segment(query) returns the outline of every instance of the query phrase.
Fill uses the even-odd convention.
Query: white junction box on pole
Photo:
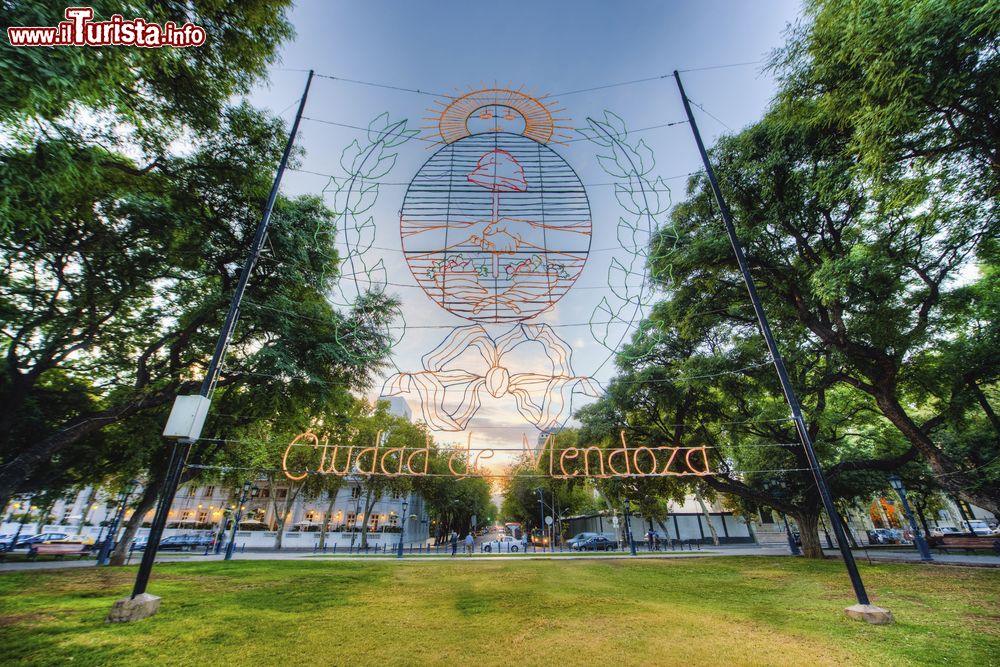
[[[164,437],[172,439],[181,439],[193,442],[198,440],[208,413],[211,402],[209,398],[199,395],[178,395],[175,400],[163,433]]]

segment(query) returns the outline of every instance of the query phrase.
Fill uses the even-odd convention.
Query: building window
[[[186,521],[190,519],[191,515],[191,511],[187,510],[183,511],[182,511],[180,519],[182,521]]]
[[[376,531],[378,527],[379,523],[379,514],[372,513],[369,518],[369,529],[372,531]]]
[[[198,515],[198,523],[203,523],[207,522],[208,518],[208,512],[206,511],[201,511]]]
[[[355,523],[355,514],[353,513],[348,513],[347,516],[346,524],[348,528],[353,528]]]
[[[265,488],[261,490],[259,497],[262,499],[266,499],[270,497],[270,490],[269,488]]]
[[[284,499],[287,497],[288,490],[283,488],[282,489],[278,489],[277,488],[275,497],[279,500]]]
[[[394,515],[390,515],[389,520],[389,525],[392,527],[396,527],[398,524],[398,519],[397,515],[392,514]]]
[[[316,521],[318,518],[316,513],[314,510],[311,510],[307,511],[304,518],[308,521]]]
[[[774,518],[771,510],[765,509],[761,509],[759,513],[762,524],[774,524]]]
[[[395,500],[399,500],[401,496],[400,492],[398,490],[394,490],[392,494],[392,499]]]
[[[192,486],[188,488],[188,497],[192,498],[196,496],[196,494],[197,488]]]
[[[206,486],[205,489],[204,493],[204,497],[209,498],[211,498],[214,494],[215,490],[215,486]]]
[[[361,487],[359,486],[353,486],[351,489],[351,496],[354,500],[355,499],[359,498],[361,494]]]

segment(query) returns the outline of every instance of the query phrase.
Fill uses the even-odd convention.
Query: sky
[[[610,111],[625,122],[630,144],[641,140],[656,159],[650,180],[660,176],[669,192],[659,193],[665,207],[684,198],[687,175],[703,168],[688,123],[660,127],[686,118],[671,72],[681,69],[686,93],[697,105],[694,115],[707,145],[761,118],[775,90],[774,82],[763,63],[801,13],[798,1],[619,2],[571,1],[485,3],[471,2],[361,2],[301,0],[289,15],[297,36],[282,47],[280,61],[251,96],[251,101],[291,121],[309,69],[323,76],[314,78],[296,145],[305,152],[296,171],[287,171],[281,186],[285,195],[322,194],[330,207],[339,208],[329,176],[343,176],[341,153],[355,141],[365,148],[369,123],[383,113],[422,134],[390,150],[397,153],[391,171],[378,178],[377,200],[364,217],[372,216],[375,228],[374,247],[360,258],[367,267],[383,264],[389,291],[402,301],[402,316],[390,375],[423,371],[423,358],[451,335],[456,341],[473,323],[443,309],[424,292],[404,259],[399,218],[410,182],[443,144],[435,142],[441,108],[470,91],[497,87],[521,90],[554,111],[572,142],[547,144],[580,178],[590,209],[590,253],[572,288],[551,308],[526,323],[546,323],[570,351],[572,376],[591,378],[592,393],[598,393],[614,374],[612,354],[599,338],[614,348],[630,326],[595,336],[589,324],[603,298],[614,304],[624,289],[642,290],[642,273],[622,276],[614,261],[628,265],[634,255],[621,246],[618,219],[628,216],[615,197],[615,178],[603,170],[596,156],[603,150],[574,131]],[[482,463],[495,469],[511,461],[525,436],[533,446],[540,431],[520,413],[513,394],[492,395],[483,387],[480,407],[463,432],[434,431],[438,442],[471,442],[471,448],[495,448],[494,459]],[[530,372],[555,375],[541,342],[523,343],[500,361],[510,374]],[[593,399],[578,393],[570,404],[551,411],[567,424],[571,412]],[[447,366],[476,373],[477,355],[469,351]],[[512,329],[512,324],[484,324],[484,330],[495,341]],[[404,395],[416,418],[421,416],[421,395],[413,391]],[[341,228],[340,253],[345,257],[349,240]],[[371,396],[379,395],[385,377],[379,380]],[[502,386],[504,378],[493,377],[491,386]]]

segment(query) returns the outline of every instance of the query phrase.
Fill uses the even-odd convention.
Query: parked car
[[[93,548],[95,545],[95,538],[91,536],[78,534],[76,535],[70,535],[64,538],[48,540],[47,542],[65,542],[80,543]]]
[[[213,537],[209,536],[183,535],[178,536],[172,536],[165,538],[160,542],[159,550],[177,550],[181,551],[188,550],[194,550],[211,546],[214,542]]]
[[[0,552],[6,552],[12,550],[15,544],[13,544],[16,533],[11,533],[7,534],[0,534]]]
[[[575,549],[578,543],[599,535],[599,533],[591,532],[582,532],[570,538],[566,543],[571,549]]]
[[[876,528],[868,531],[870,544],[899,544],[902,540],[902,532],[895,529]]]
[[[574,549],[581,551],[606,551],[616,549],[616,542],[610,540],[606,537],[602,535],[594,535],[584,540],[578,542]]]
[[[993,530],[992,531],[984,520],[974,520],[976,519],[965,522],[966,533],[970,529],[978,536],[991,536],[995,534]]]
[[[495,551],[502,553],[506,552],[511,553],[515,553],[519,551],[523,548],[522,541],[508,535],[499,535],[496,540],[483,544],[483,551],[489,553]]]
[[[42,534],[31,536],[23,536],[18,539],[14,549],[26,548],[30,549],[36,544],[55,541],[66,541],[69,536],[67,533],[42,533]]]
[[[943,526],[939,526],[930,530],[930,536],[935,537],[942,537],[946,535],[951,535],[962,534],[963,531],[954,526],[945,525]]]

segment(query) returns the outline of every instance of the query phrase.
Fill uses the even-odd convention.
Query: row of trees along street
[[[261,80],[281,45],[294,34],[287,18],[288,0],[250,0],[239,5],[197,2],[185,6],[186,19],[207,29],[205,46],[195,49],[18,49],[0,43],[0,121],[6,140],[0,148],[0,345],[0,507],[18,493],[33,496],[37,506],[93,483],[115,494],[135,477],[144,483],[125,536],[134,536],[162,486],[169,450],[159,435],[174,395],[195,392],[210,356],[288,133],[281,119],[236,100]],[[306,425],[338,423],[364,412],[369,422],[389,417],[351,397],[370,389],[386,362],[385,328],[395,308],[392,298],[366,295],[348,312],[335,311],[326,299],[339,268],[333,216],[318,196],[278,197],[265,254],[255,269],[203,435],[187,461],[195,465],[246,465],[275,468],[274,443]],[[15,1],[4,8],[23,25],[47,25],[64,11],[64,3]],[[463,509],[428,510],[455,526],[469,521],[485,491],[446,489],[442,482],[427,497],[464,497]],[[297,494],[331,493],[339,479],[315,475]],[[133,12],[157,23],[176,19],[166,6],[144,5]],[[382,478],[365,482],[369,504],[392,484]],[[338,437],[363,439],[368,424],[351,423]],[[122,12],[121,4],[92,2],[97,17]],[[215,473],[187,468],[182,484]],[[396,424],[397,438],[409,437],[403,424]]]
[[[1000,370],[1000,285],[997,205],[1000,185],[1000,6],[975,2],[854,2],[808,1],[806,17],[770,61],[781,87],[762,120],[719,140],[710,153],[780,347],[836,499],[843,508],[888,488],[887,474],[895,471],[926,500],[941,492],[1000,514],[1000,423],[995,410]],[[617,447],[619,432],[625,429],[631,446],[711,446],[714,476],[598,481],[614,497],[627,497],[657,517],[656,503],[688,493],[725,497],[728,505],[746,514],[768,507],[794,516],[799,525],[806,555],[821,556],[817,527],[822,505],[749,302],[706,176],[691,177],[687,192],[653,242],[649,262],[662,296],[617,358],[619,373],[601,400],[577,412],[581,446]]]
[[[916,0],[809,0],[804,17],[770,61],[780,89],[761,121],[722,138],[710,152],[835,496],[843,503],[886,487],[886,473],[898,471],[910,485],[955,496],[1000,513],[1000,420],[996,413],[1000,360],[997,197],[1000,192],[1000,7],[992,2]],[[145,482],[133,516],[142,517],[155,503],[169,452],[159,435],[173,396],[194,391],[204,372],[288,131],[280,119],[236,100],[260,80],[291,32],[285,0],[248,0],[235,6],[195,1],[186,5],[187,18],[209,32],[199,49],[18,49],[0,43],[0,258],[0,405],[0,507],[17,494],[48,494],[34,505],[95,482],[115,492],[133,477]],[[754,320],[706,180],[697,175],[652,244],[650,262],[662,297],[617,360],[620,373],[603,399],[579,412],[578,442],[609,447],[620,428],[632,443],[710,444],[717,475],[685,480],[602,480],[610,499],[630,498],[650,511],[691,490],[749,510],[769,506],[797,517],[807,553],[817,555],[818,498]],[[326,299],[339,268],[332,214],[317,196],[281,197],[219,381],[210,419],[188,462],[194,465],[274,468],[273,449],[304,426],[322,426],[348,441],[388,417],[352,398],[370,389],[387,364],[384,334],[396,304],[387,296],[367,295],[348,311],[336,311]],[[448,480],[424,489],[439,531],[464,528],[489,494],[484,482]],[[4,6],[23,25],[49,25],[65,5],[14,0]],[[308,479],[298,494],[328,493],[336,478]],[[145,5],[134,12],[159,22],[175,19]],[[120,3],[92,2],[99,17],[121,11]],[[367,499],[388,488],[389,481],[372,479]],[[188,468],[184,482],[210,471]],[[399,424],[397,439],[417,437]]]

